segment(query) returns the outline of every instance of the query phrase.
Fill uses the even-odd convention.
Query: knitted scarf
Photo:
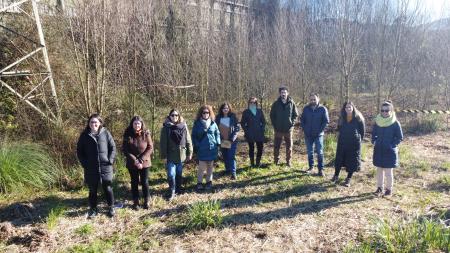
[[[163,124],[168,128],[169,134],[169,136],[173,142],[177,145],[184,147],[186,146],[186,123],[182,122],[176,124],[170,121],[167,121]]]
[[[392,112],[392,115],[389,117],[385,118],[378,114],[375,119],[376,124],[380,127],[387,127],[393,124],[397,121],[395,114],[395,112]]]

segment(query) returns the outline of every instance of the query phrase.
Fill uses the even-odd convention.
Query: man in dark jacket
[[[304,107],[300,120],[300,124],[304,132],[306,147],[307,147],[308,161],[309,167],[308,172],[312,172],[314,164],[313,152],[313,148],[315,145],[315,151],[317,155],[318,165],[318,176],[323,176],[323,169],[324,167],[323,162],[324,158],[323,147],[323,142],[324,130],[329,122],[328,111],[323,105],[319,104],[319,95],[314,93],[310,95],[310,103]]]
[[[285,87],[280,87],[279,92],[280,96],[272,105],[270,113],[270,117],[274,130],[275,134],[274,143],[274,163],[278,165],[279,163],[279,153],[282,141],[283,137],[286,145],[286,158],[287,166],[291,167],[292,141],[292,130],[298,115],[297,109],[295,104],[291,97],[288,96],[288,89]]]

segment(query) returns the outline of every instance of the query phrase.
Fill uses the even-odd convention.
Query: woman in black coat
[[[113,169],[113,165],[116,153],[116,146],[111,134],[107,129],[103,127],[103,121],[98,114],[94,114],[89,117],[86,128],[80,135],[77,145],[77,156],[84,170],[84,178],[89,190],[89,201],[90,209],[88,213],[88,218],[92,218],[96,216],[98,212],[97,205],[97,193],[98,185],[101,184],[105,194],[108,206],[108,216],[112,217],[115,213],[113,205],[114,201],[113,188],[112,190]]]
[[[254,153],[255,142],[257,147],[256,163],[256,167],[260,166],[261,157],[263,152],[263,145],[265,137],[264,134],[265,130],[266,122],[263,111],[259,108],[257,108],[258,104],[258,101],[256,97],[251,97],[248,101],[248,107],[242,114],[241,125],[244,130],[245,136],[249,146],[249,152],[250,164],[253,168],[255,166]]]
[[[339,133],[335,163],[335,173],[331,181],[337,183],[341,168],[345,167],[347,171],[347,177],[344,182],[345,186],[349,187],[351,178],[354,172],[360,170],[361,160],[361,143],[365,133],[365,125],[363,116],[356,108],[351,101],[344,103],[341,111],[338,123],[338,129]]]

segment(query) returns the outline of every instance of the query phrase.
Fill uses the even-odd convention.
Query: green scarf
[[[392,112],[392,115],[390,117],[386,118],[382,117],[379,113],[376,117],[375,120],[376,124],[380,127],[387,127],[393,124],[397,121],[395,114],[395,112]]]

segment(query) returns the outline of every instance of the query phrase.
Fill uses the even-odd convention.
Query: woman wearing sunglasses
[[[172,109],[169,113],[163,124],[163,128],[161,129],[160,140],[160,156],[166,166],[167,172],[167,177],[169,188],[169,200],[172,200],[176,194],[181,194],[183,163],[192,159],[192,143],[186,123],[178,110]]]
[[[199,161],[197,175],[197,191],[204,190],[211,190],[212,188],[213,170],[214,162],[217,158],[218,154],[218,147],[221,142],[219,129],[217,125],[214,121],[215,117],[214,113],[210,105],[205,105],[199,108],[193,127],[192,134],[192,139],[195,153]],[[204,187],[202,183],[205,172],[206,170],[206,184]]]
[[[373,165],[377,167],[377,189],[375,194],[379,195],[383,194],[384,182],[385,175],[387,179],[384,196],[392,195],[394,179],[393,174],[393,169],[399,166],[398,147],[399,143],[403,140],[403,135],[401,126],[397,119],[394,111],[394,107],[391,101],[384,101],[381,107],[380,114],[376,116],[374,125],[372,131],[372,143],[374,144]]]

